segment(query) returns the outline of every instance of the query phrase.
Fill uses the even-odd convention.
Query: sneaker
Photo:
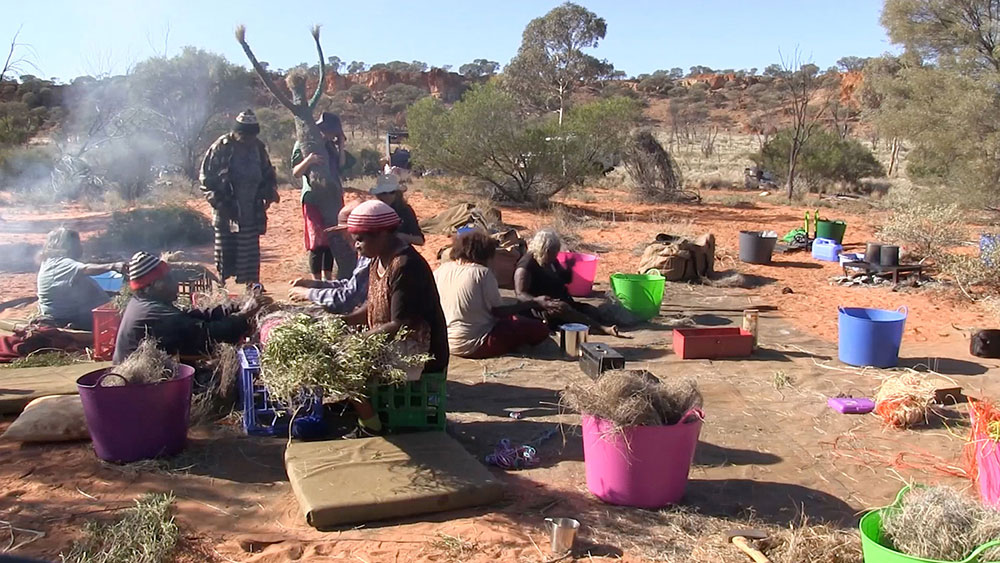
[[[377,437],[383,435],[382,431],[377,432],[362,426],[356,426],[353,430],[342,436],[343,439],[353,439]]]

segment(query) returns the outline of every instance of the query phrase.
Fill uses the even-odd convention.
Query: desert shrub
[[[642,130],[635,133],[626,149],[623,160],[625,168],[633,184],[636,196],[643,201],[673,201],[690,199],[691,194],[682,190],[683,180],[680,168],[675,160],[662,146],[649,131]]]
[[[514,97],[493,84],[475,86],[449,110],[434,98],[423,98],[408,109],[407,118],[414,158],[418,165],[469,177],[489,184],[490,193],[498,199],[539,204],[566,188],[604,171],[608,163],[615,164],[616,156],[624,147],[629,130],[641,115],[638,105],[634,100],[621,97],[603,99],[571,108],[566,114],[562,126],[558,125],[553,116],[535,117],[525,115]]]
[[[55,155],[50,147],[30,146],[14,146],[12,147],[0,147],[0,190],[4,191],[21,192],[44,189],[48,183],[54,162]]]
[[[143,208],[113,213],[106,230],[93,240],[95,251],[102,252],[130,252],[140,250],[151,252],[194,246],[211,243],[215,237],[210,221],[205,216],[193,209],[182,205],[167,205],[157,207]]]
[[[261,128],[260,138],[265,144],[272,161],[280,161],[281,165],[278,170],[281,172],[290,173],[291,167],[291,156],[295,140],[294,125],[294,120],[290,113],[283,109],[261,108],[255,111]],[[231,122],[225,124],[231,127]]]
[[[834,133],[824,129],[816,129],[808,138],[800,153],[797,174],[804,180],[811,191],[818,191],[839,183],[847,184],[856,189],[860,184],[861,179],[867,177],[885,177],[885,170],[869,149],[854,139],[842,139]],[[791,130],[786,129],[779,132],[765,143],[759,152],[750,157],[756,164],[774,173],[778,179],[788,178],[788,161],[793,135]]]
[[[945,256],[949,248],[961,243],[965,239],[964,216],[962,210],[956,205],[935,205],[916,201],[895,210],[877,233],[881,240],[908,245],[914,254],[922,257],[937,258]]]

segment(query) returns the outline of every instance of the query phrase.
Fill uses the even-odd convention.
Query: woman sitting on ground
[[[83,253],[79,232],[64,228],[59,228],[49,233],[41,255],[42,261],[37,278],[37,291],[40,314],[53,322],[56,326],[82,330],[92,330],[93,315],[92,310],[110,301],[110,297],[92,277],[112,271],[122,272],[125,268],[123,263],[93,264],[79,262]]]
[[[514,274],[516,296],[523,302],[530,302],[540,297],[544,297],[556,301],[555,307],[547,307],[539,315],[553,328],[569,323],[580,323],[589,326],[591,333],[619,336],[618,327],[602,325],[597,307],[584,303],[576,302],[569,294],[567,286],[571,279],[572,261],[567,261],[567,267],[563,267],[557,260],[557,256],[561,249],[561,242],[557,234],[550,230],[541,230],[533,237],[528,246],[528,252],[520,259]]]
[[[424,364],[407,370],[407,380],[419,380],[423,373],[445,373],[449,360],[449,353],[446,323],[440,303],[440,298],[431,268],[420,254],[396,234],[401,219],[390,206],[374,199],[358,205],[351,213],[347,222],[347,229],[353,238],[360,255],[370,258],[368,298],[364,304],[345,318],[349,324],[366,327],[369,334],[386,334],[393,337],[404,328],[409,335],[401,342],[404,354],[429,354],[431,359]],[[379,434],[383,427],[369,400],[357,401],[355,408],[360,423],[353,437],[361,437]]]
[[[461,357],[476,359],[498,357],[525,345],[535,346],[545,340],[549,334],[548,326],[538,320],[515,316],[519,313],[533,311],[558,310],[560,304],[544,296],[504,306],[497,279],[490,267],[497,248],[497,242],[479,229],[455,236],[450,253],[451,260],[438,268],[434,275],[441,297],[441,305],[447,322],[448,338],[451,353]]]

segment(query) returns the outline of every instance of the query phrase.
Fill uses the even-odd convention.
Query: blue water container
[[[117,272],[106,272],[92,277],[104,291],[111,292],[116,292],[120,291],[125,279],[122,274]]]
[[[898,366],[898,356],[908,311],[904,306],[895,311],[867,308],[858,308],[840,307],[838,325],[838,356],[841,362],[852,366],[886,368]]]
[[[842,246],[833,239],[822,238],[818,238],[813,241],[812,248],[812,257],[817,260],[835,262],[839,262],[839,256],[842,250]]]

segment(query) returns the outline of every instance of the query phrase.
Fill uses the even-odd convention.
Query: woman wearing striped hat
[[[266,212],[270,205],[280,201],[275,172],[263,142],[258,139],[260,127],[252,110],[247,109],[236,118],[233,131],[222,136],[210,147],[203,161],[200,177],[202,190],[213,209],[213,224],[215,231],[215,259],[219,275],[223,281],[234,276],[237,283],[252,285],[260,282],[260,236],[266,233],[267,223]]]
[[[408,371],[407,376],[409,380],[418,380],[422,373],[444,373],[450,361],[446,323],[437,288],[430,266],[414,248],[395,235],[401,219],[392,208],[383,202],[374,200],[362,203],[351,212],[346,227],[351,235],[360,254],[371,259],[368,298],[366,303],[345,318],[350,324],[367,326],[369,333],[383,333],[393,335],[404,327],[409,335],[404,343],[407,354],[429,353],[433,358],[423,366]],[[370,403],[365,401],[356,406],[360,423],[358,435],[375,434],[381,432],[381,424]]]
[[[137,252],[128,264],[129,285],[133,293],[123,313],[117,336],[113,362],[116,366],[135,351],[142,340],[148,336],[156,339],[159,347],[168,353],[189,356],[205,355],[215,342],[237,343],[250,332],[250,320],[260,307],[266,303],[266,298],[250,298],[238,312],[224,306],[205,311],[195,309],[181,310],[174,304],[178,295],[177,282],[171,274],[169,265],[157,256],[143,252]]]

